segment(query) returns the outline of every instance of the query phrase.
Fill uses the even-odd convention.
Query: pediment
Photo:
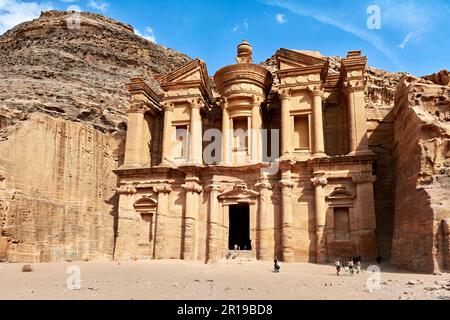
[[[160,84],[161,88],[165,91],[176,91],[182,88],[199,88],[206,99],[211,100],[212,98],[212,93],[210,85],[210,81],[205,63],[199,59],[196,59],[165,75],[158,75],[156,78]]]
[[[140,213],[150,213],[155,212],[157,208],[157,204],[158,204],[156,200],[148,197],[144,197],[135,202],[133,206],[134,206],[135,210]]]
[[[346,189],[345,187],[337,187],[332,193],[326,197],[326,200],[330,201],[349,200],[353,200],[355,197],[355,195],[347,190]]]
[[[237,184],[232,190],[219,195],[219,200],[224,202],[226,204],[230,204],[249,203],[254,202],[255,199],[259,197],[259,193],[248,189],[246,184],[242,183],[243,184]]]
[[[206,84],[208,83],[208,75],[205,63],[199,59],[195,59],[181,67],[163,76],[158,76],[157,79],[162,85],[171,83],[175,83],[191,81],[201,81]]]
[[[317,55],[309,54],[304,51],[300,51],[284,49],[279,49],[276,54],[276,58],[279,70],[286,70],[306,67],[318,65],[325,65],[327,61],[326,58],[320,57]]]

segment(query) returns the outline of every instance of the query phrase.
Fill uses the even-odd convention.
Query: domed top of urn
[[[248,42],[247,40],[243,40],[243,42],[237,46],[237,55],[236,59],[238,64],[248,63],[252,63],[252,55],[253,51],[252,47]]]

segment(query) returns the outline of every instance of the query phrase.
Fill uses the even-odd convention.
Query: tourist
[[[276,258],[274,261],[274,271],[275,273],[279,273],[281,268],[278,263],[278,261]]]
[[[347,273],[349,272],[349,261],[347,260],[345,260],[344,264],[344,268]]]
[[[375,259],[377,260],[377,264],[380,265],[382,262],[382,258],[383,257],[379,256]]]
[[[356,265],[356,269],[358,276],[361,272],[361,262],[359,261],[357,261]]]
[[[341,268],[341,264],[338,258],[335,263],[336,268],[337,272],[337,276],[340,276]]]
[[[354,264],[352,260],[349,260],[348,265],[349,271],[351,276],[352,275],[353,277],[354,273]]]

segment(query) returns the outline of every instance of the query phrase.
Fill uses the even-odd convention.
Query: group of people
[[[336,260],[335,264],[337,272],[337,276],[340,276],[340,274],[342,270],[343,269],[352,276],[353,276],[355,272],[358,274],[362,273],[361,272],[361,257],[357,256],[359,257],[356,257],[345,259],[343,265],[339,259]]]

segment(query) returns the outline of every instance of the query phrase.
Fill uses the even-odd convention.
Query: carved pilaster
[[[219,228],[218,224],[219,218],[219,204],[218,197],[225,189],[221,186],[216,184],[212,184],[205,187],[205,191],[209,193],[209,200],[208,211],[209,217],[208,226],[207,263],[213,263],[218,261],[220,257],[220,253],[218,245],[219,237]]]
[[[292,208],[292,190],[295,184],[291,180],[291,175],[290,171],[285,171],[287,172],[282,172],[282,179],[279,184],[280,189],[281,187],[282,209],[282,260],[285,262],[294,262],[294,228]]]
[[[273,246],[271,239],[273,239],[273,229],[270,223],[270,213],[268,207],[269,202],[270,204],[270,191],[272,188],[272,186],[264,176],[261,180],[256,186],[260,193],[259,202],[259,207],[257,235],[257,253],[258,259],[264,261],[268,261],[274,258],[274,257],[270,255],[269,247]]]
[[[199,195],[203,190],[201,186],[197,183],[196,179],[188,179],[188,181],[182,186],[186,192],[185,205],[185,217],[184,232],[183,255],[183,259],[188,260],[196,260],[198,256],[198,224],[197,224],[199,208]]]
[[[292,151],[291,141],[291,137],[293,133],[293,129],[291,123],[291,91],[287,89],[279,90],[279,95],[281,102],[281,156],[285,156],[289,155]]]
[[[172,191],[171,185],[165,184],[159,184],[161,185],[154,186],[153,189],[158,195],[158,205],[157,210],[155,231],[154,254],[154,259],[163,259],[168,258],[167,237],[167,231],[169,227],[166,222],[166,219],[169,215],[170,210],[169,207],[169,195]]]
[[[315,214],[316,236],[316,263],[327,263],[327,242],[325,230],[326,218],[326,204],[324,191],[324,187],[328,185],[328,181],[322,174],[318,174],[311,180],[315,189]]]

